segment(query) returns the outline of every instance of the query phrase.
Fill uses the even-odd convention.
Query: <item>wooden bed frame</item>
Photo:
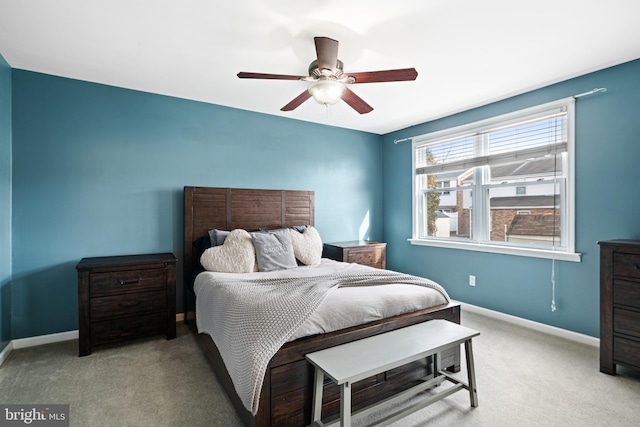
[[[195,322],[195,296],[190,285],[192,272],[199,264],[193,242],[213,229],[230,230],[240,228],[250,231],[261,229],[274,229],[299,225],[314,225],[314,193],[310,191],[238,189],[230,188],[184,187],[185,209],[184,251],[185,321],[196,335],[199,344],[231,401],[245,425],[255,427],[305,426],[310,424],[313,387],[313,367],[305,359],[305,354],[406,326],[434,319],[445,319],[460,324],[460,304],[452,303],[401,315],[330,333],[306,337],[287,343],[277,352],[268,365],[260,397],[259,412],[254,416],[245,409],[237,394],[218,351],[209,335],[197,333]],[[419,379],[430,373],[430,360],[422,360],[357,382],[353,386],[352,404],[355,410],[387,397],[416,384]],[[326,382],[323,395],[323,419],[339,414],[339,387]],[[443,366],[455,371],[459,370],[460,362],[459,350],[443,356]]]

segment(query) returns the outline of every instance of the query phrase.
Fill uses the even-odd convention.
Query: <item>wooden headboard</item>
[[[299,225],[314,225],[314,191],[280,190],[271,190],[205,187],[192,187],[184,186],[185,213],[184,220],[184,272],[185,284],[189,282],[192,271],[200,260],[194,259],[194,251],[193,242],[197,239],[208,234],[209,230],[218,229],[223,230],[244,229],[248,231],[254,231],[261,228],[268,229],[284,228]]]

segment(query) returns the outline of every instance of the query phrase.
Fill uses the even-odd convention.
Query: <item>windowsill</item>
[[[428,246],[446,248],[466,250],[501,254],[530,257],[552,259],[564,261],[581,262],[581,254],[528,248],[512,247],[465,242],[454,241],[436,240],[416,239],[410,238],[409,242],[414,245]]]

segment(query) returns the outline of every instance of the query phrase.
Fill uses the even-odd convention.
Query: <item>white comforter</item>
[[[329,293],[321,304],[288,340],[290,341],[303,337],[322,333],[326,333],[426,308],[448,303],[448,297],[444,289],[437,290],[432,288],[400,283],[395,283],[368,287],[340,287]],[[335,268],[339,270],[345,270],[367,268],[357,264],[352,264],[323,259],[323,265],[317,268]]]
[[[429,280],[354,264],[344,263],[324,259],[320,265],[278,271],[241,274],[204,272],[197,276],[194,286],[196,297],[196,320],[199,332],[211,335],[222,356],[235,387],[246,408],[255,414],[258,407],[259,394],[267,365],[273,355],[286,341],[320,333],[324,333],[424,308],[448,303],[449,299],[444,289]],[[366,278],[354,286],[335,279],[342,276]],[[380,285],[379,274],[393,277],[398,283],[386,282]]]

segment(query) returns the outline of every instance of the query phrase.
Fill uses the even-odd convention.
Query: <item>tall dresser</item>
[[[625,240],[599,241],[600,249],[600,372],[615,375],[617,364],[636,369],[640,369],[640,241]]]

